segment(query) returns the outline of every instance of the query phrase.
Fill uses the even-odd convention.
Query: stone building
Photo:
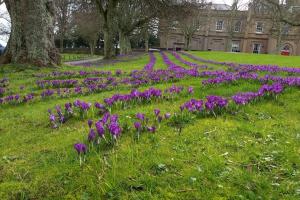
[[[273,11],[263,6],[253,5],[249,4],[248,10],[234,10],[231,6],[224,4],[211,4],[208,8],[202,9],[200,14],[196,17],[202,18],[198,21],[201,22],[195,33],[194,32],[189,45],[189,49],[193,50],[216,51],[220,51],[274,54],[279,53],[293,55],[300,55],[300,27],[292,27],[281,22],[276,17],[276,13]],[[172,19],[160,19],[159,38],[160,36],[160,47],[163,49],[182,49],[186,48],[185,38],[182,29],[179,25],[177,19],[173,17]],[[292,0],[287,1],[287,5],[291,10],[300,8],[300,0]]]

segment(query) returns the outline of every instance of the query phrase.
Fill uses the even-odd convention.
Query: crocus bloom
[[[161,116],[157,116],[157,119],[159,123],[163,120],[163,117]]]
[[[149,132],[155,133],[154,132],[156,131],[156,127],[154,126],[149,127],[147,128]]]
[[[86,145],[82,143],[78,143],[74,144],[74,147],[78,154],[83,154],[81,153],[85,154],[87,150]]]
[[[104,114],[101,121],[102,121],[103,125],[104,123],[105,125],[110,117],[110,112],[109,114],[108,112]]]
[[[160,113],[160,110],[159,109],[155,109],[154,112],[157,117]]]
[[[134,125],[137,131],[140,131],[141,127],[142,126],[140,122],[134,122]]]
[[[170,113],[166,113],[165,115],[165,119],[169,119],[171,116],[171,114]]]
[[[93,123],[94,122],[90,119],[89,118],[88,123],[89,128],[91,128]]]
[[[50,114],[49,118],[51,122],[55,122],[55,115],[51,114]]]
[[[113,123],[117,122],[118,120],[118,115],[111,115],[110,118],[110,122]]]
[[[88,141],[91,142],[95,140],[96,136],[95,130],[94,129],[90,129],[90,131],[88,137]]]
[[[105,133],[105,129],[101,121],[97,121],[99,122],[96,122],[95,127],[96,125],[97,134],[98,132],[99,137],[103,138]]]
[[[188,89],[188,93],[192,94],[194,92],[194,88],[190,86]]]
[[[121,129],[118,123],[113,123],[109,124],[108,128],[110,133],[111,133],[112,136],[116,139],[121,133]]]
[[[141,113],[137,113],[139,114],[136,114],[137,119],[138,119],[142,121],[146,120],[145,119],[145,115]]]

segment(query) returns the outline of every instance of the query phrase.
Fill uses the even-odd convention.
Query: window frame
[[[236,21],[236,23],[234,25],[234,32],[241,32],[241,30],[242,22],[240,21]],[[238,26],[238,30],[235,28],[237,28],[237,24],[240,24]]]
[[[235,53],[240,52],[240,42],[232,41],[231,46],[231,52],[237,52]],[[232,49],[236,48],[236,50],[235,51]]]
[[[217,20],[216,23],[216,31],[224,31],[224,20]],[[219,24],[219,22],[222,22],[222,24]],[[218,28],[222,27],[221,28],[221,29]]]
[[[253,43],[252,53],[255,54],[260,54],[262,49],[262,44],[260,43]],[[255,50],[255,46],[258,45],[259,49],[258,47],[257,52],[253,50]]]
[[[254,28],[256,28],[255,32],[259,34],[262,34],[264,30],[264,23],[262,22],[256,22],[256,27]],[[258,30],[258,28],[259,26],[257,25],[261,24],[261,28],[260,26],[261,30]]]

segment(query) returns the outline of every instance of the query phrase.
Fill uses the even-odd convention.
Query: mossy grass
[[[170,199],[300,199],[300,113],[299,88],[288,88],[276,99],[267,99],[240,107],[231,112],[225,112],[215,117],[195,117],[191,120],[185,119],[184,124],[180,124],[178,120],[163,123],[156,133],[141,133],[137,141],[133,125],[128,131],[124,132],[117,145],[102,145],[100,149],[94,148],[86,157],[86,162],[80,166],[77,154],[73,148],[74,143],[86,140],[89,129],[86,120],[72,119],[58,129],[51,129],[48,118],[47,109],[79,99],[94,103],[117,93],[128,93],[131,89],[127,87],[121,87],[113,90],[89,95],[66,98],[50,98],[44,101],[38,100],[31,103],[18,105],[0,105],[0,199]],[[121,119],[132,119],[139,111],[149,116],[154,116],[153,110],[157,108],[163,113],[168,112],[172,114],[180,112],[179,106],[191,98],[203,99],[208,95],[219,95],[229,97],[237,92],[256,91],[261,85],[256,81],[239,81],[234,84],[223,84],[215,86],[202,86],[201,82],[204,78],[188,78],[172,83],[160,83],[152,87],[164,89],[174,84],[180,86],[193,86],[195,93],[191,96],[182,95],[171,101],[162,101],[134,106],[124,109],[114,109],[114,113],[119,114]],[[39,73],[48,73],[54,70],[64,71],[77,70],[109,70],[114,72],[119,68],[127,73],[135,69],[142,69],[149,59],[148,55],[143,55],[137,60],[122,62],[102,67],[79,67],[63,66],[59,68],[22,68],[10,65],[0,67],[0,76],[10,78],[10,93],[38,91],[35,84],[36,79],[32,74]],[[204,58],[217,60],[257,64],[267,64],[285,66],[299,66],[300,58],[264,55],[238,54],[211,52],[190,52]],[[167,69],[159,54],[155,53],[157,61],[154,69]],[[226,70],[226,67],[212,65],[217,69]],[[175,63],[179,64],[171,54],[167,54]],[[142,86],[139,90],[145,90],[151,86]],[[175,130],[177,125],[181,127],[180,132]],[[21,84],[25,88],[20,91]],[[97,116],[89,116],[96,120]],[[186,60],[190,59],[182,55]]]

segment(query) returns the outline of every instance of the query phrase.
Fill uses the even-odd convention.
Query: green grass
[[[86,120],[71,120],[56,130],[52,130],[48,124],[47,109],[77,99],[93,102],[100,101],[116,92],[127,93],[131,90],[125,87],[87,96],[80,96],[63,99],[54,98],[44,101],[36,101],[28,104],[15,106],[0,106],[0,199],[150,199],[289,199],[300,199],[300,113],[299,88],[289,88],[276,99],[264,100],[241,108],[235,113],[226,113],[216,118],[198,118],[187,124],[180,134],[164,122],[159,131],[154,134],[143,134],[138,142],[133,139],[133,131],[124,133],[117,146],[90,152],[84,165],[80,166],[72,144],[78,141],[84,141],[88,132]],[[257,90],[260,85],[256,83],[241,81],[233,85],[220,85],[213,87],[202,87],[200,78],[188,78],[175,83],[175,85],[194,86],[195,92],[192,98],[203,98],[208,95],[218,95],[229,96],[237,92]],[[46,68],[41,69],[35,68],[28,69],[17,66],[5,66],[0,69],[0,77],[9,77],[11,93],[19,92],[19,85],[25,85],[25,91],[21,92],[40,91],[36,88],[33,73],[50,72],[54,69]],[[158,102],[116,110],[121,118],[132,117],[139,111],[153,116],[153,109],[158,108],[165,112],[178,112],[180,105],[192,97],[182,96],[172,101]],[[192,52],[200,56],[211,59],[248,63],[268,63],[269,55],[252,55],[208,52]],[[98,68],[62,67],[54,70],[113,70],[122,69],[127,73],[134,69],[142,69],[149,59],[145,54],[137,60],[129,61]],[[273,64],[297,66],[297,57],[289,57],[292,61],[280,56],[273,56]],[[156,52],[157,62],[155,68],[166,68],[160,57]],[[173,83],[164,83],[153,86],[162,89],[169,87]],[[141,90],[150,88],[144,85]]]
[[[208,59],[219,61],[236,62],[236,63],[249,64],[270,65],[288,66],[291,67],[300,67],[300,56],[283,56],[279,55],[261,54],[252,54],[242,53],[220,52],[216,52],[200,51],[202,52],[196,51],[192,51],[188,53],[190,53],[196,55],[197,55],[203,58]]]

